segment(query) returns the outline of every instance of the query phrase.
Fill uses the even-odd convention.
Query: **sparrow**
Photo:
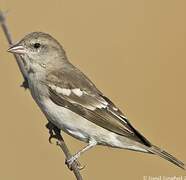
[[[78,139],[87,143],[85,147],[66,160],[69,166],[81,156],[85,152],[97,145],[101,145],[118,148],[153,154],[157,155],[171,162],[181,168],[185,170],[185,164],[165,151],[154,145],[143,136],[139,131],[134,128],[127,118],[117,106],[100,91],[96,87],[92,81],[69,61],[65,52],[61,44],[49,34],[41,32],[32,32],[17,43],[9,48],[8,51],[20,56],[24,64],[25,74],[31,95],[46,117],[48,121],[55,125],[60,130]]]

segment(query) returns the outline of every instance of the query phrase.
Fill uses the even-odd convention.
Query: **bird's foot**
[[[50,131],[49,132],[50,135],[48,140],[50,144],[51,142],[52,144],[52,139],[55,139],[60,141],[61,139],[62,141],[62,135],[61,137],[60,131],[56,126],[49,122],[49,123],[46,124],[46,128]]]
[[[21,87],[22,87],[26,90],[29,88],[28,81],[26,78],[21,85]]]
[[[75,154],[74,156],[72,156],[68,159],[65,160],[65,163],[70,170],[72,170],[72,166],[74,165],[77,166],[78,170],[81,170],[85,168],[85,165],[82,166],[77,159],[78,157],[77,158]]]

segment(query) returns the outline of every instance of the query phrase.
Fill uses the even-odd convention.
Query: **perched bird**
[[[19,42],[8,49],[9,52],[19,54],[23,62],[30,91],[32,96],[46,117],[48,121],[55,125],[59,129],[78,139],[88,143],[86,147],[79,151],[69,159],[67,159],[67,162],[70,166],[84,152],[97,145],[102,145],[148,153],[155,154],[175,164],[183,169],[185,168],[184,163],[163,150],[152,144],[141,134],[134,128],[123,113],[114,105],[110,99],[103,95],[96,87],[82,72],[69,62],[65,52],[59,42],[50,35],[42,32],[34,32],[27,35]]]

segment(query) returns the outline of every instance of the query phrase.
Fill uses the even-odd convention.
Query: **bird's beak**
[[[11,46],[7,51],[11,53],[20,54],[25,54],[26,52],[26,50],[24,46],[18,44],[14,44],[16,45]]]

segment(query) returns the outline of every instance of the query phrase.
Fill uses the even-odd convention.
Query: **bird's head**
[[[21,40],[17,43],[9,48],[8,51],[9,52],[20,55],[27,65],[33,65],[31,64],[39,65],[48,66],[52,64],[56,64],[56,65],[61,62],[66,60],[67,59],[65,53],[65,52],[62,47],[58,42],[58,41],[51,36],[51,35],[41,32],[34,32],[27,35]]]

